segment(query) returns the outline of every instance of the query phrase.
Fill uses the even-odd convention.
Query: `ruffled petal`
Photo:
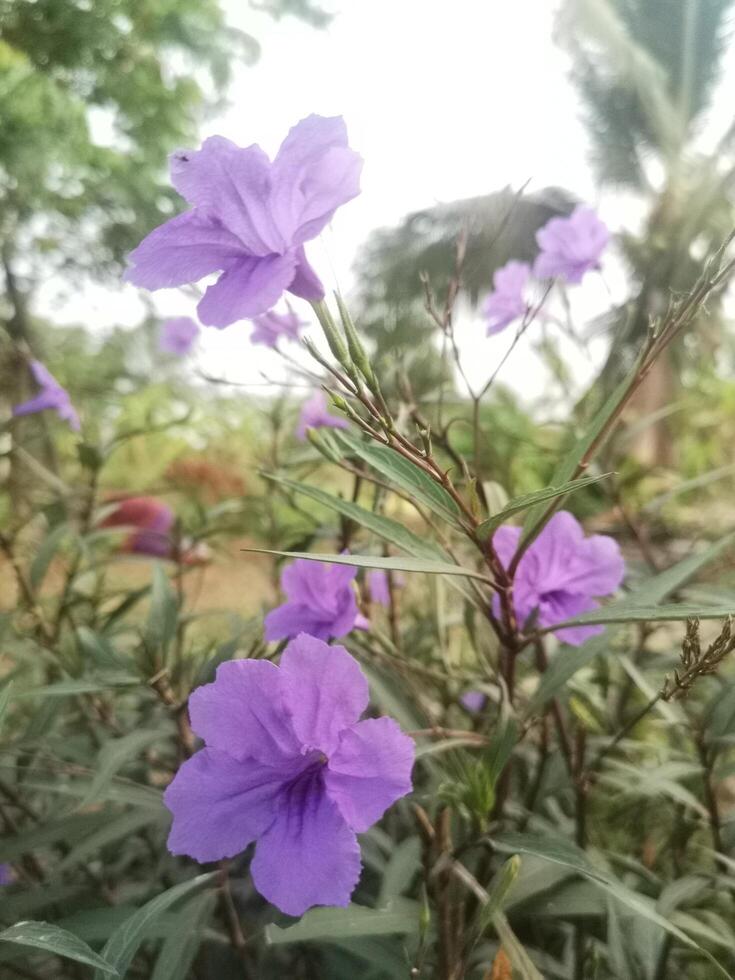
[[[204,211],[194,210],[175,217],[152,231],[129,256],[130,267],[125,274],[125,279],[135,285],[153,290],[174,287],[196,282],[208,275],[226,268],[244,252],[240,241]]]
[[[329,221],[337,208],[358,195],[360,191],[359,180],[363,163],[361,157],[348,147],[346,128],[342,118],[311,115],[292,128],[281,146],[273,164],[272,207],[276,222],[291,245],[299,245],[317,236]]]
[[[330,757],[325,782],[327,792],[354,831],[363,832],[373,825],[395,801],[412,790],[411,773],[415,755],[414,741],[403,732],[395,721],[389,718],[363,720],[342,732],[337,749]]]
[[[240,319],[248,319],[266,312],[276,304],[293,279],[296,259],[292,252],[285,255],[270,255],[264,258],[242,257],[230,265],[215,284],[209,286],[198,306],[199,318],[203,324],[223,328]]]
[[[168,840],[168,849],[174,854],[185,854],[202,863],[232,857],[240,852],[270,826],[277,814],[277,800],[288,774],[260,764],[254,760],[240,761],[217,749],[205,748],[183,763],[164,795],[164,803],[173,815],[173,823]]]
[[[226,228],[239,238],[246,250],[256,257],[285,252],[292,244],[281,233],[275,222],[269,201],[271,184],[271,164],[269,158],[256,144],[242,149],[225,137],[216,136],[206,139],[199,151],[178,151],[170,157],[171,178],[175,188],[193,205],[205,208],[218,218]]]
[[[616,591],[622,583],[625,573],[625,563],[617,541],[608,535],[593,535],[582,542],[568,570],[563,587],[572,592],[576,591],[599,597],[608,595]]]
[[[285,703],[291,714],[294,731],[303,745],[329,755],[336,747],[344,729],[355,724],[367,706],[369,698],[368,684],[356,660],[341,646],[331,646],[307,634],[300,634],[287,647],[282,656],[280,666],[282,674]]]
[[[321,787],[312,784],[307,792],[292,792],[273,823],[258,841],[251,867],[253,881],[258,891],[285,914],[298,917],[314,905],[347,906],[360,874],[360,853],[355,834],[345,822],[337,807],[327,796]]]
[[[300,747],[290,726],[283,701],[279,668],[265,660],[241,659],[222,663],[217,669],[215,682],[198,687],[189,698],[189,714],[193,730],[211,747],[225,752],[239,760],[253,758],[264,764],[277,766],[283,759],[300,755]]]

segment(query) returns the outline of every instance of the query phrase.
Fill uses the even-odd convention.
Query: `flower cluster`
[[[539,252],[533,267],[533,275],[538,279],[558,278],[570,284],[579,284],[587,272],[599,266],[600,258],[610,239],[609,231],[593,210],[579,205],[569,216],[552,218],[536,234]],[[493,290],[486,298],[483,309],[488,335],[496,334],[513,322],[524,317],[529,306],[525,294],[531,275],[531,267],[526,263],[512,260],[496,271],[493,280]]]
[[[202,863],[232,857],[256,840],[257,844],[250,871],[258,892],[288,915],[298,916],[314,905],[347,905],[360,875],[360,852],[355,833],[365,832],[398,799],[411,791],[414,742],[389,718],[359,720],[368,705],[368,684],[356,661],[343,649],[302,633],[286,647],[278,667],[264,660],[235,660],[220,665],[214,683],[198,688],[189,700],[190,724],[207,745],[182,765],[163,797],[174,818],[168,844],[171,853],[187,855]]]

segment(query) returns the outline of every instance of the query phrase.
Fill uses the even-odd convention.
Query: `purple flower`
[[[388,607],[390,604],[390,594],[388,574],[385,570],[380,569],[372,570],[367,573],[367,582],[369,595],[372,602]],[[401,587],[405,581],[404,577],[398,573],[393,573],[392,582],[394,587]]]
[[[587,272],[599,266],[600,256],[609,243],[610,235],[606,225],[598,218],[595,210],[580,205],[576,207],[570,216],[553,218],[537,232],[536,239],[541,251],[534,264],[534,275],[540,278],[560,278],[571,284],[578,284]]]
[[[305,559],[297,559],[282,570],[281,587],[289,599],[266,615],[264,622],[265,640],[272,641],[292,637],[301,632],[306,632],[315,637],[323,640],[342,637],[355,628],[366,628],[364,618],[360,616],[354,592],[351,585],[357,574],[357,568],[345,565],[324,563]]]
[[[206,140],[199,151],[177,151],[170,160],[172,184],[192,208],[153,230],[131,254],[127,280],[152,290],[196,282],[213,273],[222,272],[215,284],[209,286],[198,306],[200,322],[218,327],[264,314],[277,303],[285,289],[310,301],[323,298],[324,288],[306,259],[303,244],[319,235],[338,207],[358,195],[362,159],[347,146],[346,128],[342,118],[311,115],[292,128],[272,162],[257,144],[242,148],[219,135]]]
[[[624,562],[617,542],[609,536],[597,535],[585,538],[582,527],[570,513],[563,511],[554,515],[520,560],[515,577],[513,594],[516,617],[522,627],[532,616],[540,627],[548,627],[599,607],[594,597],[608,596],[619,587],[624,577]],[[505,526],[498,529],[493,536],[493,544],[504,567],[508,567],[519,543],[521,528]],[[602,626],[594,625],[559,629],[554,632],[563,642],[576,646],[604,630]],[[499,614],[498,595],[493,598],[494,611]]]
[[[306,325],[298,316],[288,304],[288,312],[282,313],[272,310],[258,317],[254,318],[253,323],[255,327],[251,335],[251,341],[256,344],[262,344],[275,349],[280,338],[292,340],[299,340],[299,330]]]
[[[181,766],[163,799],[174,818],[168,842],[169,851],[206,862],[232,857],[257,840],[251,871],[254,885],[263,896],[287,915],[298,916],[314,905],[347,905],[360,875],[360,853],[356,835],[367,830],[398,799],[411,791],[414,742],[389,718],[358,720],[369,704],[368,684],[358,664],[344,649],[302,634],[288,645],[278,667],[267,661],[247,659],[226,662],[218,668],[215,682],[198,688],[189,699],[191,726],[207,745]]]
[[[78,432],[80,428],[79,417],[71,402],[69,394],[56,380],[42,363],[37,360],[31,360],[29,365],[34,378],[41,390],[36,396],[18,405],[14,406],[12,411],[14,416],[22,416],[39,412],[49,409],[55,410],[60,419],[68,422],[71,429]]]
[[[307,429],[324,427],[343,428],[348,428],[349,424],[346,419],[334,416],[328,413],[326,397],[322,390],[317,390],[311,398],[304,402],[301,408],[296,434],[297,438],[301,441],[305,441],[307,437]]]
[[[8,885],[13,883],[14,877],[12,869],[10,865],[6,863],[0,863],[0,886]]]
[[[463,707],[469,712],[473,714],[479,713],[484,707],[487,701],[487,695],[481,691],[475,690],[470,690],[461,696],[459,700]]]
[[[494,290],[487,297],[483,306],[483,314],[487,321],[487,336],[492,335],[501,331],[515,320],[523,317],[527,309],[527,304],[523,294],[530,276],[530,268],[528,264],[516,261],[511,261],[496,271],[493,278]]]
[[[193,319],[185,317],[167,319],[162,323],[159,338],[159,349],[164,352],[179,356],[187,355],[193,347],[199,333],[199,326]]]

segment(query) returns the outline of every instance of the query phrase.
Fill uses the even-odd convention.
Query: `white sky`
[[[290,17],[277,23],[251,10],[242,0],[225,0],[232,23],[257,35],[263,46],[262,57],[255,67],[237,69],[226,112],[203,125],[201,137],[220,132],[243,146],[256,141],[273,153],[290,126],[309,112],[344,115],[352,144],[365,158],[362,196],[339,211],[330,230],[311,249],[312,260],[326,284],[338,281],[344,291],[350,290],[350,268],[357,249],[373,228],[397,222],[405,213],[434,203],[490,192],[509,184],[518,187],[530,178],[529,191],[555,183],[600,206],[603,217],[616,228],[620,210],[598,200],[586,156],[587,147],[574,93],[566,78],[566,58],[552,41],[554,0],[332,0],[337,15],[328,30],[317,31]],[[196,362],[210,374],[250,383],[284,375],[277,354],[248,343],[249,325],[237,324],[222,332],[205,327]],[[58,322],[82,322],[98,329],[138,323],[144,309],[136,289],[91,287],[70,297],[60,297],[57,282],[44,290],[39,305]],[[490,373],[511,340],[507,334],[487,339],[480,319],[459,324],[463,353],[470,375],[478,382]],[[546,382],[544,370],[532,352],[533,336],[526,336],[501,376],[535,398]],[[619,280],[612,262],[603,282],[591,275],[572,299],[580,318],[602,312],[609,302],[607,287]],[[154,294],[161,315],[194,315],[191,297],[171,289]],[[577,351],[565,348],[582,382],[592,368]]]

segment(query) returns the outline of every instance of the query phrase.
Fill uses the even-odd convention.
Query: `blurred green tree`
[[[601,378],[609,384],[627,367],[652,318],[661,315],[674,297],[687,291],[702,273],[705,259],[720,245],[735,224],[735,118],[729,104],[722,122],[711,113],[730,38],[733,0],[566,0],[559,19],[559,39],[573,57],[572,77],[582,100],[595,171],[600,184],[632,193],[641,201],[646,216],[640,231],[621,236],[621,246],[633,286],[630,300],[607,317],[614,338]],[[699,356],[713,356],[723,334],[722,295],[714,296],[688,338],[654,366],[637,400],[638,415],[655,418],[672,398],[695,345]],[[671,464],[674,448],[667,419],[661,417],[638,435],[633,452],[643,464]]]

